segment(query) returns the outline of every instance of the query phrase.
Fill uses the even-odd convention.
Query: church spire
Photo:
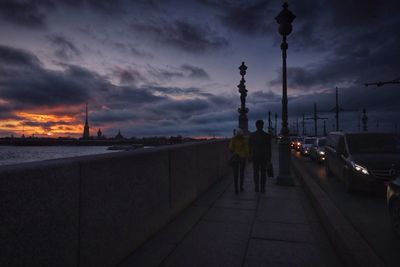
[[[85,139],[89,139],[90,135],[89,129],[88,118],[88,102],[86,102],[86,113],[85,122],[83,134],[82,138]]]
[[[88,124],[88,102],[86,102],[86,117],[85,124]]]

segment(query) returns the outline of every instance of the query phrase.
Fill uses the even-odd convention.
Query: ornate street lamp
[[[244,77],[246,74],[247,67],[243,61],[242,64],[239,66],[240,74],[242,77],[240,81],[240,84],[237,86],[239,89],[241,104],[240,108],[238,108],[239,116],[239,128],[243,130],[246,135],[249,133],[248,128],[248,121],[247,114],[249,110],[246,106],[246,99],[248,90],[246,88],[245,81]]]
[[[296,16],[288,9],[288,4],[286,1],[283,5],[283,9],[278,15],[275,19],[279,25],[279,32],[283,38],[281,45],[283,63],[282,76],[283,80],[282,83],[282,126],[281,133],[282,137],[279,146],[279,174],[277,178],[277,184],[282,185],[294,185],[294,181],[291,175],[290,170],[290,153],[289,140],[288,117],[288,113],[287,82],[287,76],[286,61],[288,45],[286,41],[286,37],[292,32],[292,23]]]

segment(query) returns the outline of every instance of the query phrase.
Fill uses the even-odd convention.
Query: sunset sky
[[[243,60],[248,67],[246,78],[248,92],[249,124],[252,131],[256,119],[267,119],[267,111],[281,113],[281,64],[280,37],[275,19],[284,1],[186,0],[112,0],[0,0],[0,136],[20,135],[51,136],[82,136],[85,113],[85,102],[89,102],[89,124],[93,136],[100,127],[107,137],[115,136],[119,129],[125,137],[172,135],[195,136],[229,136],[238,124],[239,95],[237,88],[240,78],[238,67]],[[290,127],[303,112],[311,117],[314,101],[322,112],[333,109],[335,100],[334,89],[338,86],[342,108],[353,111],[342,113],[342,130],[358,130],[358,119],[363,106],[367,109],[370,130],[394,131],[396,122],[400,124],[400,84],[364,87],[365,82],[387,81],[400,78],[400,1],[394,0],[294,0],[288,1],[290,10],[297,16],[293,24],[293,32],[288,38],[288,82]],[[328,119],[328,130],[333,130],[333,113],[320,113]]]

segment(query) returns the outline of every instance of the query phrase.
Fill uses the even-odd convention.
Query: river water
[[[0,146],[0,165],[9,165],[21,163],[26,162],[31,162],[52,159],[72,157],[87,155],[99,154],[115,152],[113,151],[107,150],[107,146]]]

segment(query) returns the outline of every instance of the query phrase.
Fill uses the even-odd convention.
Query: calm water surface
[[[30,162],[61,158],[89,155],[115,152],[117,151],[113,151],[107,150],[108,146],[0,146],[0,165],[8,165],[26,162]]]

